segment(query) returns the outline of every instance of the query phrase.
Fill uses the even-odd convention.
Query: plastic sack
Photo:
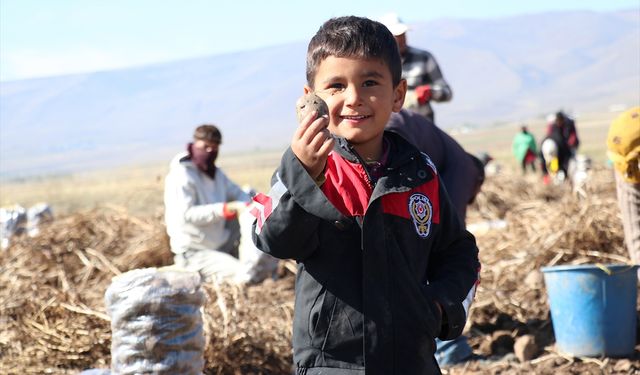
[[[105,293],[105,300],[107,311],[111,318],[112,341],[111,350],[111,370],[116,374],[138,374],[143,373],[201,375],[204,365],[204,351],[205,343],[201,310],[205,297],[200,287],[200,277],[198,273],[167,267],[158,269],[152,268],[133,270],[115,277]]]
[[[81,372],[77,375],[112,375],[111,371],[110,370],[102,369],[89,369]],[[112,374],[115,375],[117,374]]]
[[[0,247],[5,250],[10,246],[12,237],[16,236],[20,236],[26,233],[31,237],[36,236],[39,232],[39,226],[44,223],[53,221],[53,214],[50,206],[46,203],[39,203],[27,209],[19,205],[0,208]]]
[[[47,203],[39,203],[27,209],[27,232],[30,237],[33,237],[39,234],[40,228],[39,230],[39,225],[53,221],[53,215],[52,211],[50,207]]]
[[[21,235],[25,230],[27,223],[27,217],[25,208],[16,204],[14,207],[0,208],[0,245],[2,249],[7,249],[11,242],[11,238],[15,235]]]
[[[278,263],[278,259],[258,249],[253,242],[252,238],[253,224],[255,217],[249,212],[250,208],[239,214],[240,233],[239,258],[242,265],[242,271],[237,276],[235,281],[240,282],[254,284],[260,283],[266,279],[273,276],[277,269]]]

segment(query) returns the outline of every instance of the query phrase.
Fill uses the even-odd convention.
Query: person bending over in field
[[[225,280],[240,283],[260,282],[275,269],[276,261],[264,256],[255,247],[251,241],[241,241],[241,227],[238,220],[245,222],[244,212],[251,199],[250,195],[229,179],[223,171],[215,165],[222,139],[221,133],[215,125],[204,124],[196,128],[193,137],[193,141],[187,145],[187,150],[176,155],[171,162],[165,181],[164,201],[165,207],[165,222],[176,266],[200,273],[202,279],[206,282]],[[250,228],[253,219],[247,211],[250,222],[246,225]]]

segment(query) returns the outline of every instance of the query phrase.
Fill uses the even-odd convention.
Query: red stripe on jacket
[[[332,153],[327,161],[327,166],[325,172],[326,181],[322,186],[322,191],[333,205],[344,215],[349,217],[360,216],[364,216],[373,190],[368,182],[368,178],[363,166],[359,164],[350,162],[337,154]]]
[[[333,152],[328,159],[325,172],[326,182],[322,185],[321,189],[330,202],[344,215],[350,217],[365,215],[373,190],[368,182],[368,178],[363,166],[357,163],[352,163]],[[432,206],[432,223],[439,223],[440,210],[439,203],[438,179],[434,176],[432,180],[408,192],[388,194],[382,197],[383,212],[405,218],[410,218],[409,201],[412,194],[421,193],[428,197]]]
[[[410,197],[414,194],[419,193],[428,197],[432,207],[432,222],[438,224],[440,216],[439,185],[438,180],[434,175],[433,179],[417,187],[410,191],[399,193],[394,193],[383,196],[382,199],[383,212],[389,214],[399,216],[407,219],[411,217],[409,205]]]

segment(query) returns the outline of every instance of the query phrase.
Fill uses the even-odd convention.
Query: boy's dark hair
[[[316,33],[309,43],[307,53],[306,76],[309,87],[314,88],[314,81],[318,66],[325,59],[330,56],[345,58],[381,59],[390,69],[394,88],[400,83],[402,71],[402,64],[396,40],[389,30],[381,23],[365,18],[353,16],[346,16],[331,19],[325,22]]]
[[[222,138],[221,133],[218,128],[214,125],[208,124],[204,124],[197,127],[194,132],[193,136],[194,140],[201,140],[220,143],[222,142]]]

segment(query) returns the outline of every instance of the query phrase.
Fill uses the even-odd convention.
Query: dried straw
[[[103,295],[113,276],[135,268],[164,266],[172,262],[162,220],[134,218],[120,207],[102,207],[60,218],[42,228],[40,236],[33,238],[20,238],[6,251],[0,253],[0,369],[6,374],[74,374],[85,368],[108,368],[110,361],[110,325],[104,308]],[[622,242],[623,235],[616,202],[614,182],[610,170],[593,170],[591,179],[580,194],[573,194],[566,186],[544,186],[537,180],[517,178],[513,175],[489,176],[480,194],[468,213],[467,222],[502,219],[508,223],[506,228],[490,231],[477,237],[482,265],[481,282],[472,310],[469,334],[478,340],[492,330],[509,329],[536,320],[543,322],[537,326],[545,334],[550,335],[546,294],[540,276],[540,267],[559,264],[616,263],[629,261]],[[205,285],[208,301],[203,309],[207,344],[205,351],[205,374],[290,374],[291,360],[290,340],[293,310],[293,263],[284,261],[280,268],[285,278],[242,289],[228,284]],[[464,371],[482,369],[487,373],[510,371],[538,372],[541,367],[591,365],[595,369],[615,363],[570,361],[560,357],[550,349],[543,352],[539,358],[521,365],[502,362],[483,367],[479,364],[465,365]],[[543,347],[552,343],[552,337],[547,337]],[[477,350],[477,342],[471,337],[472,346]]]
[[[171,263],[171,257],[164,229],[159,221],[130,218],[123,209],[103,208],[62,217],[41,228],[41,233],[35,238],[18,237],[9,249],[0,253],[0,324],[3,328],[0,333],[0,369],[7,374],[77,373],[79,369],[95,367],[108,368],[110,361],[110,332],[109,319],[104,310],[103,295],[113,276],[130,269]]]
[[[572,194],[569,185],[553,186],[542,185],[538,180],[515,179],[511,176],[492,176],[486,183],[476,202],[470,209],[468,221],[501,219],[507,222],[507,228],[476,236],[482,265],[480,286],[472,312],[475,320],[490,320],[500,313],[514,317],[523,322],[529,319],[545,319],[548,314],[546,295],[540,273],[541,267],[564,264],[629,263],[630,259],[623,244],[623,233],[617,205],[613,176],[608,169],[593,170],[584,196]]]

